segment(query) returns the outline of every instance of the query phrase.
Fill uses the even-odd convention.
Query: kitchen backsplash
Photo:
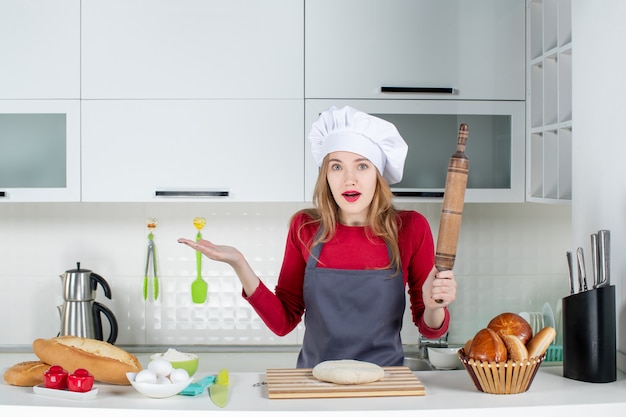
[[[193,217],[206,217],[207,223],[202,232],[205,239],[239,248],[268,287],[274,289],[280,268],[290,216],[305,204],[180,203],[168,202],[154,204],[22,203],[0,204],[0,334],[0,347],[29,347],[34,338],[57,336],[60,324],[57,306],[63,303],[60,274],[79,265],[104,277],[111,287],[112,299],[108,301],[100,288],[96,299],[113,310],[119,325],[118,345],[298,345],[303,337],[303,325],[284,337],[278,337],[269,331],[242,297],[239,281],[229,266],[203,258],[203,275],[208,283],[208,296],[205,304],[193,304],[189,290],[196,275],[195,253],[177,242],[178,237],[194,238]],[[528,204],[466,204],[455,268],[458,284],[457,301],[450,307],[452,318],[448,341],[462,344],[496,314],[505,311],[540,311],[545,301],[555,307],[557,300],[568,294],[565,252],[571,249],[571,210],[569,206]],[[148,231],[144,222],[150,216],[160,221],[154,233],[161,289],[158,298],[143,300],[143,277],[145,269]],[[435,203],[397,205],[422,212],[429,220],[436,238],[441,206]],[[407,310],[402,337],[405,344],[415,344],[419,336]]]

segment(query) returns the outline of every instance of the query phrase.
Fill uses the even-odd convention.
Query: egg
[[[169,377],[169,378],[173,384],[174,384],[186,381],[189,379],[189,375],[187,371],[185,369],[179,368],[177,369],[173,369]]]
[[[156,384],[167,385],[171,385],[172,383],[172,382],[168,377],[164,376],[160,377],[158,377],[156,381]]]
[[[156,374],[152,371],[148,369],[144,369],[137,373],[135,377],[135,382],[140,383],[149,383],[153,384],[157,382],[157,378]]]
[[[173,368],[170,362],[166,360],[161,358],[157,358],[148,364],[148,369],[156,374],[157,378],[162,377],[167,377],[171,373]]]

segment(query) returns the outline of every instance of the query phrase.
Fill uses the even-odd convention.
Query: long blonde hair
[[[382,238],[388,244],[391,254],[388,268],[395,266],[399,272],[401,265],[400,258],[400,252],[398,242],[398,220],[397,211],[393,205],[393,195],[388,184],[377,170],[377,180],[374,195],[368,211],[367,222],[367,232],[369,236]],[[301,227],[311,224],[319,224],[322,232],[310,245],[309,250],[317,244],[328,242],[335,234],[339,208],[332,194],[327,179],[328,165],[328,154],[322,163],[314,190],[313,201],[314,208],[300,210],[309,216],[311,220],[304,223]]]

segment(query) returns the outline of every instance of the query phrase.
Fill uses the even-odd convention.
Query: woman
[[[437,338],[446,333],[450,318],[446,306],[455,300],[456,286],[453,271],[438,272],[434,266],[434,247],[432,234],[427,220],[416,211],[398,211],[393,206],[390,185],[401,180],[408,147],[393,124],[349,107],[338,109],[333,107],[320,115],[309,135],[314,157],[320,169],[313,197],[314,208],[301,210],[292,217],[283,262],[275,292],[271,292],[255,274],[241,253],[233,247],[216,245],[208,240],[178,239],[213,260],[225,262],[232,266],[242,283],[243,295],[270,329],[280,337],[294,330],[304,314],[305,332],[297,366],[308,368],[326,360],[353,359],[371,362],[383,366],[403,365],[403,353],[400,333],[405,306],[405,289],[408,285],[413,319],[421,334],[428,338]]]

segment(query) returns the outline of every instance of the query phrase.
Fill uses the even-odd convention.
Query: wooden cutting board
[[[385,374],[384,379],[374,382],[365,384],[345,385],[331,383],[318,380],[312,376],[312,369],[307,368],[293,369],[266,369],[268,393],[270,399],[332,398],[363,397],[412,396],[425,396],[425,388],[411,370],[403,365],[394,367],[383,367]]]

